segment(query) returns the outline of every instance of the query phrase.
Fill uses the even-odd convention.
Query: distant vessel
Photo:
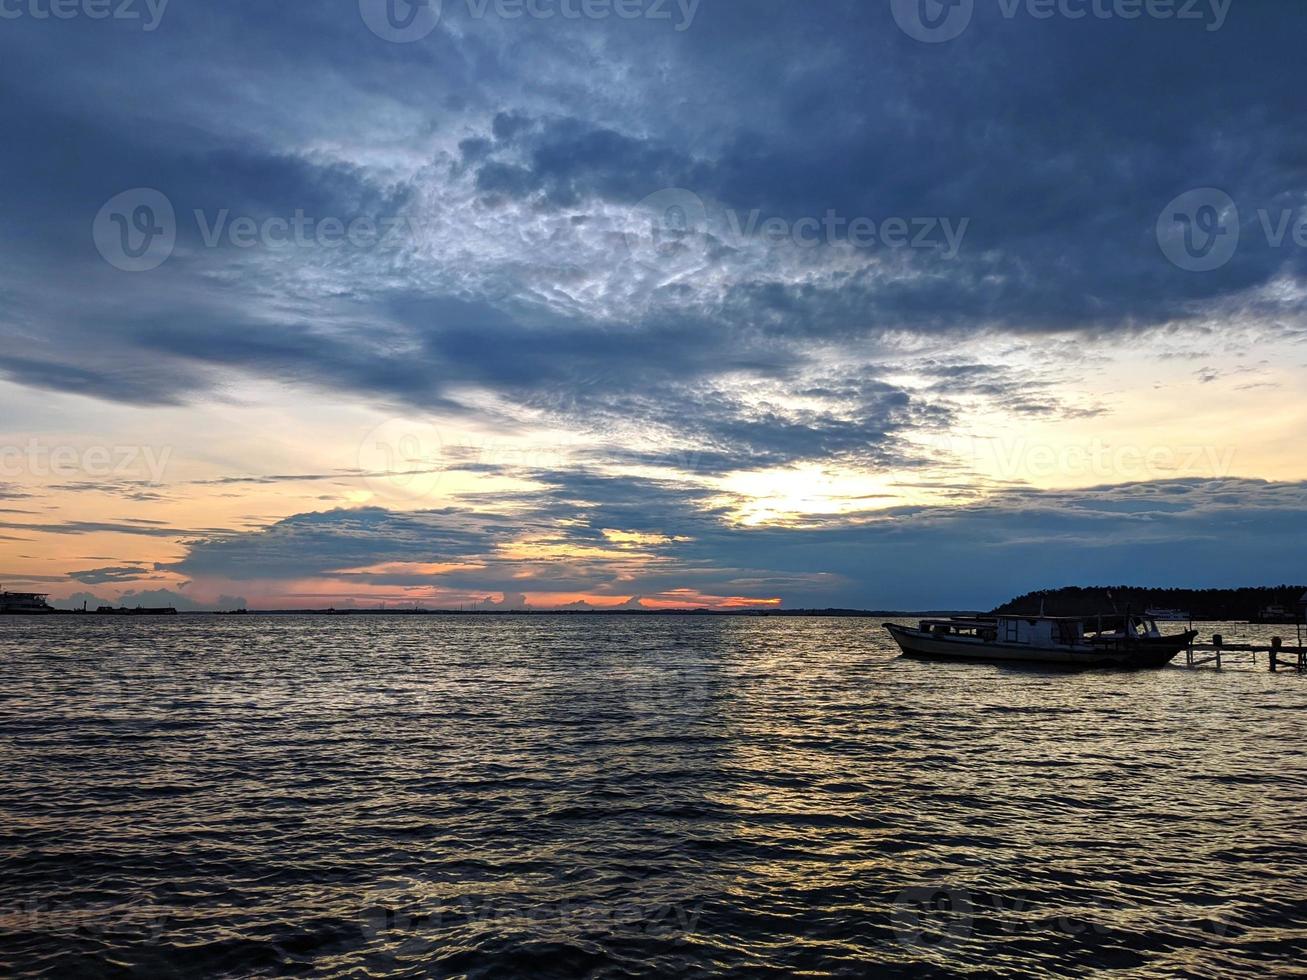
[[[99,615],[134,616],[146,616],[177,615],[177,610],[172,607],[151,608],[143,607],[128,608],[124,607],[118,608],[107,606],[99,606],[95,613]]]
[[[1159,622],[1190,622],[1192,618],[1189,612],[1184,610],[1165,608],[1148,608],[1144,614],[1145,616]]]
[[[905,655],[936,659],[1015,661],[1094,667],[1155,668],[1165,666],[1194,640],[1197,630],[1163,636],[1150,616],[1112,614],[1085,618],[1034,616],[957,617],[921,621],[916,629],[891,623],[883,624]]]
[[[15,615],[29,615],[50,614],[58,612],[46,602],[49,594],[0,592],[0,614]]]
[[[1298,622],[1298,617],[1295,612],[1282,605],[1274,604],[1262,608],[1253,622],[1272,624],[1292,624]]]

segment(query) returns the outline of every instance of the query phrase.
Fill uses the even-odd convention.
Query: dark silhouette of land
[[[1301,603],[1307,593],[1305,585],[1282,585],[1271,587],[1250,587],[1227,589],[1155,589],[1125,586],[1068,587],[1032,592],[1011,600],[993,611],[999,614],[1038,614],[1042,609],[1045,614],[1059,616],[1088,616],[1110,611],[1142,612],[1149,608],[1164,608],[1186,611],[1194,620],[1217,621],[1274,621],[1291,622],[1302,614]],[[1272,610],[1283,611],[1278,617]]]
[[[1021,615],[1086,616],[1158,608],[1183,611],[1196,621],[1301,622],[1307,607],[1307,585],[1282,585],[1270,587],[1249,587],[1226,589],[1162,589],[1131,586],[1074,586],[1030,592],[994,608],[987,615],[1016,614]],[[617,608],[507,609],[484,606],[460,609],[409,607],[346,607],[338,608],[238,609],[221,611],[224,615],[421,616],[654,616],[745,617],[759,618],[824,617],[898,618],[987,614],[976,610],[946,609],[914,610],[830,608],[734,608],[730,609],[682,608],[652,609],[625,607]],[[56,609],[48,605],[43,594],[4,593],[0,598],[0,615],[33,615],[37,614],[144,616],[177,615],[174,608],[118,608],[103,606],[94,611]]]
[[[389,608],[291,609],[277,610],[231,610],[227,615],[407,615],[430,616],[664,616],[745,617],[765,618],[770,617],[882,617],[941,616],[975,614],[975,610],[936,610],[918,611],[845,609],[837,608],[815,609],[728,609],[722,610],[698,608],[665,609],[601,608],[579,609],[438,609],[393,607]]]

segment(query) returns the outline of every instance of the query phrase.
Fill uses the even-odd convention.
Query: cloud
[[[76,581],[89,585],[134,581],[150,577],[150,571],[142,566],[124,566],[109,566],[72,572],[69,577]]]
[[[1122,332],[1202,320],[1216,303],[1296,329],[1302,302],[1270,283],[1301,283],[1307,257],[1256,235],[1257,212],[1295,206],[1302,141],[1291,97],[1300,11],[1250,5],[1215,33],[1176,22],[1006,19],[989,10],[947,50],[917,43],[897,30],[885,5],[834,4],[817,12],[784,4],[723,3],[683,34],[625,20],[567,30],[539,21],[468,20],[453,11],[426,44],[379,46],[353,18],[234,2],[213,13],[170,9],[167,29],[144,38],[94,32],[92,24],[11,23],[0,68],[9,91],[0,124],[26,138],[6,142],[2,290],[9,304],[0,372],[25,385],[141,405],[174,405],[215,394],[233,374],[457,412],[469,383],[522,407],[573,397],[617,416],[684,395],[684,388],[744,371],[787,388],[817,347],[845,356],[885,331]],[[970,223],[956,259],[909,248],[852,248],[841,238],[805,249],[727,233],[731,216],[948,219]],[[1198,277],[1165,262],[1151,233],[1162,207],[1184,189],[1220,185],[1241,203],[1247,232],[1233,262]],[[86,231],[100,204],[129,187],[158,187],[179,214],[177,252],[143,280],[107,266]],[[403,236],[383,247],[241,247],[225,235],[211,247],[204,232],[218,221],[286,219],[301,212],[311,218],[413,219]],[[624,244],[649,221],[638,202],[664,188],[682,188],[703,200],[711,227],[704,251],[645,269]],[[871,406],[867,417],[792,430],[839,453],[860,426],[874,442],[890,405]],[[176,68],[204,49],[203,74],[223,101],[177,83]],[[814,56],[773,85],[776,64],[791,64],[796,42]],[[57,59],[65,70],[53,85],[34,66]],[[695,408],[732,413],[720,394]],[[1033,399],[1023,411],[1057,410]]]
[[[507,591],[502,594],[501,599],[497,601],[492,598],[487,598],[478,604],[478,608],[486,610],[507,611],[520,611],[528,608],[527,597],[524,593]]]
[[[404,514],[373,508],[299,514],[255,532],[229,532],[200,540],[178,562],[156,564],[156,570],[194,577],[291,579],[327,575],[342,569],[360,568],[393,562],[445,562],[463,560],[490,550],[509,527],[503,520],[474,515],[461,515],[449,510]]]
[[[0,528],[5,528],[60,535],[85,535],[103,533],[113,533],[158,538],[174,538],[214,533],[210,530],[189,530],[162,525],[161,523],[142,519],[128,519],[120,522],[108,521],[62,521],[51,523],[25,523],[0,521]]]
[[[1163,586],[1220,586],[1249,581],[1292,580],[1300,571],[1295,543],[1307,527],[1307,484],[1240,480],[1170,480],[1067,491],[1007,490],[966,506],[899,507],[807,521],[800,527],[747,528],[724,523],[703,493],[664,482],[564,477],[535,499],[519,524],[492,532],[475,510],[396,514],[374,508],[300,515],[261,531],[190,543],[185,559],[165,568],[169,572],[232,581],[307,578],[408,554],[419,560],[460,563],[406,576],[379,576],[375,582],[505,596],[503,608],[519,608],[535,593],[628,597],[675,594],[784,598],[787,606],[831,605],[869,608],[987,607],[1030,588],[1059,584],[1125,582]],[[611,547],[609,531],[622,526],[641,543],[638,553]],[[484,533],[450,530],[481,525]]]

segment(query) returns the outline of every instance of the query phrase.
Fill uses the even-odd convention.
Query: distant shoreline
[[[975,610],[932,610],[922,611],[831,609],[758,610],[668,609],[543,609],[508,610],[482,609],[473,610],[369,608],[319,609],[304,608],[300,609],[232,610],[178,610],[176,616],[212,615],[231,616],[449,616],[461,617],[472,616],[508,617],[515,616],[661,616],[737,617],[760,618],[901,618],[962,615],[979,615]],[[101,613],[93,611],[55,609],[50,611],[26,613],[7,613],[3,615],[100,617],[125,618],[123,613]],[[158,618],[147,614],[143,617],[131,616],[126,618]]]
[[[691,607],[658,609],[625,607],[609,608],[592,607],[547,609],[372,607],[196,610],[176,610],[169,608],[102,607],[98,609],[0,609],[0,616],[27,615],[150,617],[165,615],[281,616],[653,616],[737,617],[758,618],[939,618],[951,616],[1038,615],[1085,617],[1109,612],[1159,610],[1197,621],[1281,624],[1301,622],[1307,610],[1307,586],[1282,586],[1215,589],[1155,589],[1127,586],[1062,587],[1024,594],[988,611],[966,609],[896,610],[892,609],[743,607],[722,609]]]
[[[773,617],[854,618],[972,615],[974,611],[951,610],[923,611],[833,609],[755,610],[751,609],[721,610],[691,608],[677,609],[543,609],[508,610],[480,609],[472,610],[360,608],[356,609],[302,609],[233,611],[216,613],[221,615],[326,615],[493,616],[693,616],[765,618]],[[181,615],[205,614],[193,612]]]

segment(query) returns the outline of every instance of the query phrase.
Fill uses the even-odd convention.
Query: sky
[[[1211,587],[1302,581],[1307,570],[1307,107],[1300,70],[1307,6],[1275,0],[494,0],[224,0],[0,0],[0,586],[49,593],[61,604],[171,604],[183,609],[414,606],[437,608],[986,608],[1031,589],[1081,584]]]

